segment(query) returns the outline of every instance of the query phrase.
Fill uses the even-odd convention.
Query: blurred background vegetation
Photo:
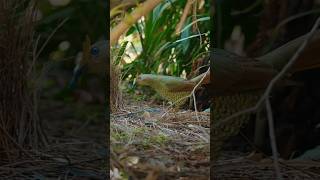
[[[185,77],[191,73],[192,65],[200,56],[206,56],[209,50],[209,37],[210,27],[209,6],[210,1],[198,1],[196,12],[194,11],[187,16],[186,22],[182,26],[180,35],[175,33],[176,29],[181,17],[184,8],[188,0],[169,0],[163,2],[135,24],[128,31],[119,41],[118,45],[111,48],[114,50],[125,45],[126,49],[121,55],[123,58],[121,62],[116,58],[115,63],[119,65],[122,71],[124,80],[130,83],[125,87],[130,91],[135,89],[135,77],[139,74],[145,73],[160,74]],[[124,12],[112,18],[110,25],[112,27],[124,18],[125,12]],[[119,56],[119,53],[112,56]],[[130,8],[127,12],[131,12]]]
[[[210,27],[209,6],[210,0],[199,1],[198,8],[196,13],[189,14],[180,34],[176,35],[175,30],[187,1],[188,0],[169,0],[163,2],[150,13],[132,27],[113,49],[118,49],[125,44],[126,50],[121,54],[122,58],[114,58],[116,63],[121,67],[122,75],[122,79],[129,82],[127,88],[131,93],[136,87],[134,82],[136,75],[143,73],[154,73],[186,77],[191,71],[192,63],[197,60],[200,56],[205,56],[209,49],[209,37]],[[68,18],[67,22],[60,28],[50,40],[48,44],[40,56],[40,66],[44,65],[49,67],[48,78],[45,82],[44,88],[49,89],[59,86],[54,93],[56,97],[70,100],[71,97],[67,95],[65,89],[71,77],[75,62],[79,52],[82,51],[82,44],[87,34],[90,38],[91,42],[95,42],[106,37],[107,27],[105,17],[109,14],[105,10],[108,8],[109,2],[100,0],[79,0],[75,1],[69,0],[47,0],[38,2],[38,20],[37,33],[41,35],[40,44],[44,42],[49,37],[51,32],[57,27],[62,20]],[[80,78],[78,88],[88,86],[90,75],[86,74]],[[113,18],[109,24],[112,27],[126,14],[124,13]],[[130,9],[126,11],[128,13],[133,9]],[[53,76],[58,78],[49,78]]]
[[[40,37],[39,44],[43,44],[49,37],[50,38],[45,48],[40,55],[38,64],[40,69],[47,69],[45,76],[44,84],[43,88],[45,88],[49,94],[57,98],[62,98],[68,101],[71,100],[75,100],[66,89],[68,84],[72,77],[73,69],[75,65],[76,58],[79,58],[83,43],[86,35],[90,36],[91,42],[95,42],[99,40],[107,38],[107,27],[106,18],[109,13],[105,11],[108,7],[108,2],[103,0],[54,0],[45,0],[43,1],[38,1],[37,20],[38,18],[36,32]],[[80,78],[78,87],[88,86],[86,74]],[[50,35],[63,20],[67,20],[57,31],[51,38]],[[89,94],[85,95],[83,94],[79,96],[86,96],[90,99]]]
[[[39,113],[45,119],[50,122],[56,122],[60,128],[58,122],[63,121],[66,128],[79,129],[83,122],[101,126],[101,122],[104,122],[105,102],[105,79],[84,72],[80,78],[75,89],[70,89],[68,86],[72,77],[76,59],[81,57],[82,46],[87,34],[93,43],[99,40],[107,38],[107,24],[106,20],[108,15],[108,1],[102,0],[43,0],[37,2],[37,19],[36,30],[34,40],[36,45],[37,36],[40,36],[38,49],[48,40],[47,44],[39,56],[37,63],[38,74],[40,85]],[[71,129],[68,133],[80,132]],[[57,28],[65,19],[66,21],[61,27]],[[51,38],[51,33],[57,30]],[[105,128],[100,130],[104,132]],[[87,131],[89,127],[86,127]],[[104,133],[99,134],[104,135]]]
[[[282,1],[272,0],[245,0],[241,1],[225,0],[216,0],[214,18],[215,25],[213,38],[215,48],[222,48],[240,55],[249,56],[259,56],[281,45],[290,40],[306,33],[310,30],[317,16],[319,16],[320,11],[319,7],[320,3],[316,0],[286,0]]]
[[[78,52],[82,50],[82,44],[85,37],[87,34],[91,39],[94,43],[97,39],[106,38],[107,34],[106,33],[107,29],[105,20],[106,22],[107,11],[106,13],[107,5],[107,1],[99,0],[79,0],[75,1],[67,0],[46,0],[44,1],[39,1],[38,4],[39,10],[38,17],[39,19],[37,29],[43,40],[47,39],[49,35],[55,28],[63,19],[68,18],[68,20],[57,32],[50,41],[46,49],[42,54],[42,57],[47,58],[46,55],[51,55],[50,59],[56,60],[70,56],[74,56]],[[63,45],[61,43],[66,43],[70,45],[68,48],[58,48]],[[53,55],[55,53],[59,53],[51,50],[60,51],[60,54]]]
[[[263,0],[245,0],[241,1],[223,0],[225,1],[217,0],[216,5],[215,11],[216,10],[214,19],[216,24],[215,29],[216,34],[215,39],[216,40],[215,47],[220,48],[224,48],[224,43],[229,39],[231,34],[233,30],[236,25],[240,26],[242,31],[247,39],[246,43],[248,43],[254,39],[258,30],[258,29],[263,8]]]

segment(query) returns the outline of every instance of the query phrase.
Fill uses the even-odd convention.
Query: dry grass
[[[110,75],[110,108],[111,112],[118,112],[121,108],[122,110],[123,106],[122,93],[120,89],[121,77],[121,72],[120,68],[112,63],[111,62]]]
[[[36,101],[37,97],[36,91],[34,91],[33,82],[30,81],[33,71],[32,66],[35,60],[35,53],[31,53],[33,44],[35,9],[35,2],[31,0],[1,0],[0,4],[0,85],[1,89],[0,94],[0,148],[2,153],[1,157],[7,157],[11,160],[16,156],[17,149],[19,153],[24,152],[25,156],[29,154],[23,149],[28,148],[37,148],[46,143],[46,139],[41,129],[39,119],[37,113]]]
[[[111,161],[112,173],[116,173],[118,170],[138,179],[149,177],[155,179],[161,178],[170,179],[184,178],[187,179],[207,179],[209,176],[210,155],[209,154],[209,113],[198,113],[198,120],[194,112],[190,111],[182,111],[169,113],[162,117],[162,115],[168,110],[157,106],[150,108],[150,106],[143,103],[139,104],[135,101],[135,105],[131,104],[126,106],[126,112],[112,115],[111,124],[111,146],[112,156]]]
[[[106,174],[104,170],[106,152],[105,151],[105,146],[89,137],[85,138],[65,136],[59,134],[59,137],[50,136],[50,144],[47,143],[47,137],[43,131],[38,113],[38,91],[41,87],[40,86],[41,77],[45,68],[39,71],[34,68],[39,54],[50,38],[38,49],[39,38],[36,38],[34,30],[36,6],[35,1],[31,0],[0,0],[0,85],[1,89],[0,94],[0,150],[1,154],[0,167],[0,175],[1,179],[45,179],[49,178],[68,179],[68,177],[83,177],[82,179],[106,179]],[[60,126],[65,123],[65,119],[54,119],[54,121],[50,121],[50,127],[65,135],[70,129],[66,128],[64,129]],[[59,124],[53,127],[53,122],[57,122],[60,120]],[[56,27],[57,30],[65,21]],[[55,31],[55,29],[50,36],[51,38]],[[101,126],[92,128],[101,128]],[[50,108],[50,112],[54,110]]]
[[[219,180],[220,179],[265,179],[277,179],[275,174],[272,160],[270,158],[264,159],[259,160],[261,161],[255,161],[243,158],[235,158],[237,159],[221,160],[215,163],[213,168],[214,170],[214,178]],[[285,161],[281,159],[279,162],[282,175],[284,179],[303,179],[310,180],[319,179],[320,177],[319,171],[320,167],[320,163],[316,161],[311,161],[289,160]]]

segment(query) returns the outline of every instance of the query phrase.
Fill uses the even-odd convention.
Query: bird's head
[[[136,82],[138,85],[151,86],[154,82],[155,80],[154,75],[150,74],[141,74],[136,78]]]
[[[99,76],[105,76],[106,74],[107,68],[107,64],[109,57],[108,49],[109,43],[107,40],[98,41],[92,45],[91,44],[89,37],[85,37],[87,38],[83,44],[83,50],[81,54],[77,57],[72,79],[69,85],[72,89],[76,85],[79,78],[84,71],[88,71],[90,73],[95,74]]]

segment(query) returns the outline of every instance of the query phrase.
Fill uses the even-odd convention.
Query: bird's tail
[[[295,39],[270,52],[263,56],[256,58],[262,61],[279,70],[288,62],[304,41],[308,34],[306,34]],[[319,55],[320,47],[320,30],[319,30],[315,34],[312,39],[308,44],[308,45],[300,55],[293,66],[291,72],[295,72],[314,68],[320,67],[320,53]]]

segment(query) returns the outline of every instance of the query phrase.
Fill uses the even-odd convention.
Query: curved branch
[[[143,16],[147,14],[152,10],[159,4],[164,0],[147,0],[147,1],[137,7],[131,14],[127,14],[125,18],[115,27],[111,30],[110,35],[110,44],[111,46],[115,44],[123,33],[127,30]]]

